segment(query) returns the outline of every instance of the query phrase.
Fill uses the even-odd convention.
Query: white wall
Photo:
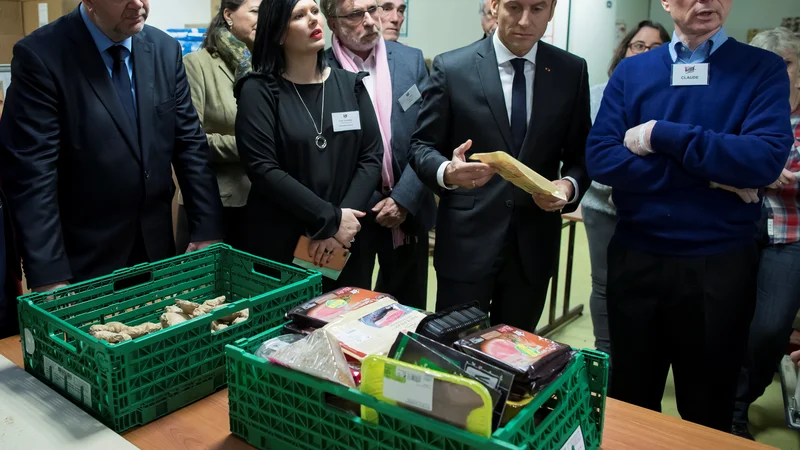
[[[651,0],[616,0],[617,7],[616,10],[616,18],[618,24],[624,26],[626,31],[620,36],[618,35],[619,41],[629,31],[635,28],[638,23],[649,18],[650,14]]]
[[[150,13],[147,24],[163,30],[170,28],[183,28],[188,24],[209,24],[211,19],[211,4],[210,0],[150,0]]]
[[[728,35],[741,42],[747,42],[748,29],[755,29],[774,28],[780,26],[783,18],[800,16],[800,0],[735,0],[730,15],[725,25],[725,29]],[[670,15],[663,10],[660,0],[652,0],[651,7],[651,20],[661,22],[671,33],[674,28]]]
[[[407,14],[408,28],[408,37],[399,39],[402,43],[421,49],[425,57],[432,59],[438,54],[468,45],[483,37],[483,31],[480,23],[479,0],[408,0],[408,10]]]
[[[616,44],[616,35],[615,24],[617,15],[616,10],[616,1],[612,1],[610,8],[606,0],[572,0],[571,5],[569,42],[569,51],[586,59],[588,67],[590,85],[598,84],[607,81],[607,68]]]

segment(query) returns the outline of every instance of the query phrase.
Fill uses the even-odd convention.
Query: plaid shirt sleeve
[[[778,189],[771,189],[766,192],[765,203],[765,208],[768,215],[767,220],[768,231],[771,244],[786,244],[800,241],[800,199],[798,195],[800,191],[800,182],[793,185],[783,186]],[[791,152],[786,164],[786,169],[800,176],[800,109],[791,116],[791,122],[795,136],[795,145]]]

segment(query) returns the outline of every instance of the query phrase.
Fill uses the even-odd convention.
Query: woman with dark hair
[[[611,188],[593,181],[582,202],[582,209],[590,252],[592,283],[592,291],[590,299],[590,305],[595,337],[595,347],[599,350],[610,354],[610,341],[608,327],[608,316],[606,304],[607,266],[606,256],[609,243],[614,233],[616,222],[616,210],[611,199]],[[646,52],[671,40],[669,35],[662,25],[647,20],[639,23],[637,27],[628,33],[616,48],[608,71],[609,77],[623,59]],[[596,118],[601,102],[606,83],[591,87],[590,92],[592,121]]]
[[[325,278],[323,285],[327,291],[343,286],[366,287],[371,286],[371,276],[360,270],[359,220],[381,178],[383,144],[378,123],[370,97],[362,81],[367,72],[355,73],[326,67],[324,53],[325,44],[319,7],[314,0],[272,0],[263,3],[260,11],[253,55],[253,72],[238,82],[235,90],[239,108],[236,123],[236,141],[247,173],[252,183],[247,212],[245,250],[278,262],[291,263],[300,236],[310,237],[309,255],[319,267],[325,267],[332,262],[333,252],[344,247],[350,249],[350,259],[337,282]]]
[[[223,0],[217,14],[209,26],[201,50],[185,55],[184,62],[194,105],[208,140],[211,151],[211,165],[216,174],[223,206],[223,220],[225,235],[225,242],[236,248],[242,247],[244,212],[250,187],[250,183],[241,164],[234,134],[237,105],[233,94],[235,81],[251,70],[251,52],[255,38],[259,7],[262,0]],[[185,250],[189,243],[188,224],[180,197],[176,243],[179,251]]]

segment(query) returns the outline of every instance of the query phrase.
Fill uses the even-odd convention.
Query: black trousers
[[[373,290],[391,295],[402,304],[422,310],[426,310],[427,296],[428,254],[428,232],[412,237],[412,242],[393,249],[391,230],[374,223],[374,214],[369,214],[351,249],[352,255],[338,281],[323,281],[323,288],[348,286],[371,289],[376,257],[380,265],[378,280]]]
[[[436,308],[438,312],[467,302],[478,301],[483,311],[489,312],[492,325],[506,324],[528,331],[534,332],[542,314],[551,277],[547,274],[540,274],[534,280],[525,274],[520,256],[520,250],[515,230],[510,229],[505,244],[490,273],[484,278],[468,282],[459,281],[437,276],[438,286]]]
[[[236,249],[243,249],[247,231],[245,226],[246,216],[246,207],[223,207],[223,228],[225,236],[224,242],[232,247]],[[179,205],[177,222],[176,243],[177,254],[184,254],[190,243],[188,220],[184,205]]]
[[[748,331],[754,309],[758,255],[755,242],[734,251],[714,256],[681,258],[657,256],[629,249],[615,237],[611,241],[608,251],[608,301],[612,364],[614,369],[610,390],[611,397],[659,412],[670,365],[673,369],[678,409],[683,419],[726,432],[731,428],[737,380],[747,345]]]

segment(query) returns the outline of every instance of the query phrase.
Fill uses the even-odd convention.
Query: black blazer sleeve
[[[182,58],[180,45],[176,42],[174,46],[176,71],[176,114],[175,149],[172,162],[179,183],[181,187],[189,224],[190,240],[194,242],[223,239],[222,216],[222,205],[217,182],[214,174],[209,165],[210,153],[206,135],[202,129],[197,113],[192,103],[190,90]]]
[[[439,191],[440,187],[437,181],[437,171],[442,164],[451,159],[453,149],[447,149],[450,141],[450,132],[451,108],[444,63],[441,54],[434,59],[432,72],[428,84],[423,93],[423,101],[419,115],[417,129],[412,138],[412,147],[413,157],[411,161],[414,170],[422,182],[435,192]],[[445,149],[446,154],[440,153],[439,149]]]
[[[56,86],[50,71],[36,54],[22,42],[14,46],[12,66],[13,83],[9,86],[6,106],[0,124],[0,166],[6,194],[15,219],[26,276],[29,287],[35,288],[72,279],[72,275],[66,252],[64,248],[57,191],[60,126],[57,107],[58,103]]]
[[[383,143],[378,122],[370,96],[362,80],[368,73],[362,72],[357,75],[354,89],[358,101],[359,113],[361,119],[362,131],[361,146],[357,166],[349,187],[340,207],[353,209],[364,212],[373,193],[381,178],[382,159],[383,153]]]
[[[321,240],[333,237],[338,231],[341,218],[341,210],[336,206],[320,198],[316,194],[290,175],[281,167],[277,152],[278,119],[276,115],[278,105],[276,88],[271,88],[267,76],[251,76],[239,82],[238,107],[235,128],[237,148],[253,188],[261,195],[288,211],[305,224],[312,240]]]
[[[581,59],[582,65],[577,97],[573,109],[569,127],[566,138],[562,159],[563,163],[562,172],[562,177],[571,177],[576,180],[579,190],[577,199],[563,208],[564,213],[574,212],[577,208],[590,186],[591,181],[587,172],[585,160],[585,154],[587,139],[592,125],[591,121],[589,87],[587,66],[585,60]]]

